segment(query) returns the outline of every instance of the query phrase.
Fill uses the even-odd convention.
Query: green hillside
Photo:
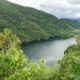
[[[37,10],[29,7],[25,7],[9,2],[5,0],[0,0],[0,31],[3,31],[4,28],[11,28],[14,32],[15,33],[18,35],[23,42],[26,41],[38,40],[42,39],[46,39],[50,37],[68,37],[73,35],[74,32],[75,34],[76,29],[79,29],[80,28],[80,24],[78,21],[77,23],[73,21],[68,20],[70,21],[69,22],[67,21],[61,20],[54,16],[50,14],[46,13],[42,11]]]
[[[78,29],[80,28],[80,23],[78,21],[74,20],[65,19],[61,19],[62,21],[72,26],[73,28]],[[74,24],[75,22],[75,26]]]

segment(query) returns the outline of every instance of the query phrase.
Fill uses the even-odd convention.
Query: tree
[[[52,73],[52,69],[51,67],[47,67],[45,64],[45,61],[44,60],[40,60],[39,63],[33,61],[29,63],[27,63],[27,60],[24,55],[22,50],[21,50],[19,46],[20,46],[21,42],[20,42],[19,38],[16,37],[16,35],[14,35],[12,31],[8,29],[5,29],[4,32],[0,33],[0,80],[51,80],[50,76]]]
[[[80,44],[80,36],[76,35],[75,37],[77,44]]]
[[[26,65],[27,61],[27,60],[23,54],[23,52],[19,47],[19,46],[21,42],[20,41],[16,36],[16,35],[13,34],[11,30],[7,29],[5,29],[3,33],[0,33],[0,49],[1,47],[0,54],[0,80],[10,80],[8,78],[16,73],[17,73],[24,69]]]

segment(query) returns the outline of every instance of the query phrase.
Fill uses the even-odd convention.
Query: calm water
[[[23,47],[23,50],[26,56],[28,56],[29,60],[33,60],[31,59],[38,61],[40,59],[46,59],[46,64],[52,66],[60,59],[62,58],[64,54],[64,50],[67,49],[68,46],[74,44],[76,44],[76,42],[74,38],[69,38],[67,39],[54,39],[56,40],[53,39],[46,41],[35,42],[30,44]]]

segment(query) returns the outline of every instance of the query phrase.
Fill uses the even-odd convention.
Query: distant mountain
[[[50,37],[68,37],[73,35],[76,31],[76,29],[80,29],[80,23],[72,20],[68,20],[64,19],[65,20],[59,19],[56,17],[50,14],[46,13],[42,11],[37,10],[29,7],[25,7],[9,2],[5,0],[0,0],[0,31],[3,31],[4,28],[9,28],[13,30],[15,34],[16,32],[17,36],[19,36],[22,41],[30,41],[34,40],[47,39]]]
[[[80,22],[80,18],[69,18],[69,20],[77,21]]]
[[[80,22],[80,18],[74,18],[76,19],[72,19],[78,21]]]

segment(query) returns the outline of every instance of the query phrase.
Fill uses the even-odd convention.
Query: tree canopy
[[[62,59],[58,61],[58,62],[54,67],[54,68],[47,66],[46,67],[45,60],[42,60],[42,59],[38,62],[33,62],[35,61],[28,62],[28,60],[23,53],[24,52],[20,49],[20,45],[21,43],[18,37],[16,37],[12,31],[8,29],[5,29],[4,32],[0,33],[0,80],[80,80],[80,46],[78,45],[73,45],[68,48],[65,52],[65,54]]]

